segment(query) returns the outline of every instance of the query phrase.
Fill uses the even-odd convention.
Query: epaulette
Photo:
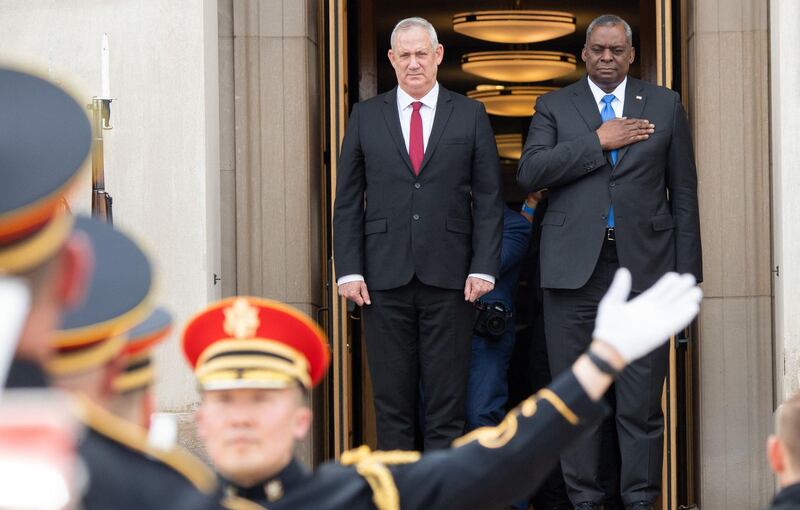
[[[236,496],[226,496],[222,502],[222,507],[228,510],[265,510],[265,507],[245,498],[243,498]]]
[[[167,450],[152,447],[148,442],[145,430],[137,425],[120,418],[99,406],[86,397],[78,397],[75,401],[79,419],[89,428],[100,435],[129,449],[160,462],[180,474],[200,491],[206,494],[213,494],[217,487],[217,481],[212,471],[192,454],[177,446]]]
[[[579,419],[575,413],[568,407],[558,395],[548,388],[544,388],[524,401],[518,406],[510,411],[499,425],[490,427],[488,426],[479,428],[453,441],[453,447],[457,448],[476,441],[485,448],[499,448],[506,445],[516,434],[518,427],[518,415],[527,418],[534,416],[538,409],[538,402],[542,400],[546,401],[569,423],[574,426],[578,425]]]
[[[357,473],[366,480],[373,492],[373,502],[378,510],[400,510],[400,505],[399,493],[393,477],[387,465],[406,464],[416,462],[422,457],[418,451],[378,451],[372,452],[368,446],[363,445],[359,448],[345,452],[341,455],[340,464],[347,466],[354,466]]]

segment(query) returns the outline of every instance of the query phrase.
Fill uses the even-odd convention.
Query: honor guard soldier
[[[72,189],[85,164],[91,146],[92,132],[85,108],[61,87],[30,73],[0,66],[0,165],[0,274],[17,277],[29,289],[30,307],[22,325],[14,358],[6,384],[10,387],[40,387],[48,384],[42,368],[51,354],[50,338],[64,310],[79,300],[88,275],[90,255],[88,244],[72,231],[73,218],[64,207],[63,196]]]
[[[122,368],[113,383],[114,396],[108,406],[117,416],[148,429],[151,415],[154,410],[152,388],[154,382],[155,374],[152,357],[152,349],[169,335],[172,325],[172,317],[166,309],[158,307],[146,319],[127,332],[127,342],[122,354]]]
[[[47,367],[56,385],[77,395],[80,403],[80,415],[87,429],[78,450],[89,472],[88,488],[83,500],[84,509],[194,509],[217,508],[216,481],[213,475],[202,463],[187,452],[176,448],[163,449],[148,445],[146,431],[141,427],[115,416],[106,407],[114,394],[113,387],[124,359],[123,354],[126,344],[125,333],[150,313],[152,270],[149,260],[132,240],[106,223],[79,217],[74,228],[90,240],[95,258],[95,271],[83,304],[65,314],[63,322],[55,337],[56,355]]]
[[[383,510],[449,508],[482,510],[501,507],[528,495],[545,479],[562,451],[571,445],[586,429],[600,423],[605,409],[599,401],[618,373],[629,363],[663,344],[669,336],[686,326],[697,315],[702,294],[691,275],[667,274],[650,289],[628,302],[631,284],[630,272],[621,268],[600,307],[593,342],[588,351],[550,385],[512,410],[498,426],[480,428],[456,440],[451,448],[421,455],[417,452],[371,452],[366,446],[343,454],[340,463],[326,463],[312,475],[293,459],[294,444],[307,434],[312,418],[305,396],[323,378],[330,360],[325,335],[309,318],[285,304],[253,297],[236,297],[217,302],[194,317],[183,330],[183,350],[196,375],[203,396],[197,415],[198,432],[215,466],[225,482],[227,495],[243,497],[272,510],[307,508],[322,509],[376,509]]]

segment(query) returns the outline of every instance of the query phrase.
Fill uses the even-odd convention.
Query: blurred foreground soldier
[[[92,137],[90,124],[84,107],[61,88],[41,78],[14,69],[0,68],[0,166],[0,274],[16,276],[28,287],[31,295],[30,310],[20,332],[15,357],[5,384],[10,387],[45,386],[47,382],[41,367],[48,361],[52,350],[50,340],[54,329],[58,326],[63,311],[80,299],[91,267],[90,249],[85,239],[72,231],[73,218],[63,208],[63,197],[72,187],[89,153]]]
[[[106,409],[115,393],[114,384],[123,361],[122,354],[126,341],[124,334],[150,313],[150,297],[152,273],[149,261],[133,241],[107,224],[87,218],[79,217],[74,228],[90,240],[95,258],[95,273],[83,304],[67,313],[54,339],[57,352],[47,367],[56,385],[75,394],[80,406],[80,417],[87,428],[78,450],[88,470],[88,488],[83,500],[85,510],[144,509],[194,509],[217,508],[216,483],[212,473],[198,460],[182,450],[157,448],[148,444],[145,430],[116,416]]]
[[[482,427],[456,440],[451,449],[429,452],[371,452],[365,447],[342,454],[342,464],[328,463],[311,475],[292,458],[294,444],[307,434],[312,418],[304,395],[324,377],[330,355],[323,332],[307,317],[282,303],[249,297],[232,298],[213,304],[190,321],[184,331],[183,348],[201,387],[202,403],[197,415],[198,431],[217,470],[226,481],[228,494],[244,497],[274,510],[297,508],[334,509],[426,509],[441,508],[486,510],[500,507],[528,495],[546,477],[561,452],[602,419],[604,407],[599,401],[618,373],[632,361],[662,345],[669,336],[687,325],[697,314],[702,294],[691,275],[666,274],[655,286],[629,302],[631,273],[621,268],[600,307],[591,348],[549,387],[524,401],[496,427]]]
[[[152,357],[152,349],[169,334],[172,324],[172,316],[163,308],[157,308],[145,319],[127,333],[127,342],[122,354],[122,368],[114,380],[112,388],[115,395],[109,403],[110,410],[120,417],[144,428],[149,428],[151,415],[154,409],[152,389],[155,373]]]
[[[777,477],[780,488],[780,492],[776,495],[770,510],[795,510],[800,508],[800,394],[796,394],[778,408],[775,419],[775,434],[768,439],[767,446],[767,456],[772,470]]]

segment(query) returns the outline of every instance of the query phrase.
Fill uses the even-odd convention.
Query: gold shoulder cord
[[[358,474],[365,478],[373,493],[373,501],[378,510],[400,510],[399,493],[393,477],[387,465],[393,465],[417,462],[421,456],[420,452],[412,451],[380,451],[372,452],[368,446],[362,445],[361,447],[343,453],[341,457],[341,464],[345,466],[354,465]]]
[[[546,387],[524,401],[517,407],[509,412],[501,423],[494,427],[481,427],[453,441],[453,447],[460,447],[477,440],[479,444],[486,448],[499,448],[506,445],[516,435],[518,428],[518,415],[528,418],[534,416],[538,409],[538,401],[544,400],[551,404],[558,413],[571,425],[576,426],[580,421],[576,414],[567,406],[559,396]]]
[[[263,506],[243,498],[236,496],[228,496],[223,499],[222,504],[223,508],[230,510],[268,510]]]

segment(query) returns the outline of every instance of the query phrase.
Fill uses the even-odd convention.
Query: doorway
[[[584,76],[580,53],[588,24],[596,16],[613,11],[632,25],[637,56],[630,75],[684,92],[688,91],[685,80],[685,0],[527,0],[457,0],[409,0],[399,3],[388,0],[325,0],[326,47],[324,52],[326,144],[328,227],[326,246],[332,246],[331,215],[335,192],[336,157],[352,105],[389,90],[396,84],[394,73],[386,58],[391,30],[398,20],[411,16],[423,16],[435,26],[446,53],[438,74],[439,82],[448,89],[465,95],[486,81],[464,72],[461,67],[462,56],[467,53],[494,50],[505,46],[463,36],[453,30],[453,15],[459,12],[516,8],[566,10],[575,15],[576,31],[558,39],[527,45],[513,45],[513,49],[554,50],[575,55],[578,64],[573,72],[536,84],[559,88]],[[336,296],[335,276],[330,262],[328,277],[329,330],[333,353],[329,396],[327,402],[326,423],[331,439],[328,450],[329,456],[336,457],[343,451],[361,444],[375,445],[374,416],[359,311]],[[694,446],[695,354],[694,330],[690,328],[688,333],[670,341],[670,368],[664,390],[665,432],[665,453],[662,509],[690,508],[696,495]],[[522,144],[531,118],[491,115],[494,134],[519,136]],[[502,159],[504,198],[513,208],[525,199],[515,182],[516,161],[512,156]]]

